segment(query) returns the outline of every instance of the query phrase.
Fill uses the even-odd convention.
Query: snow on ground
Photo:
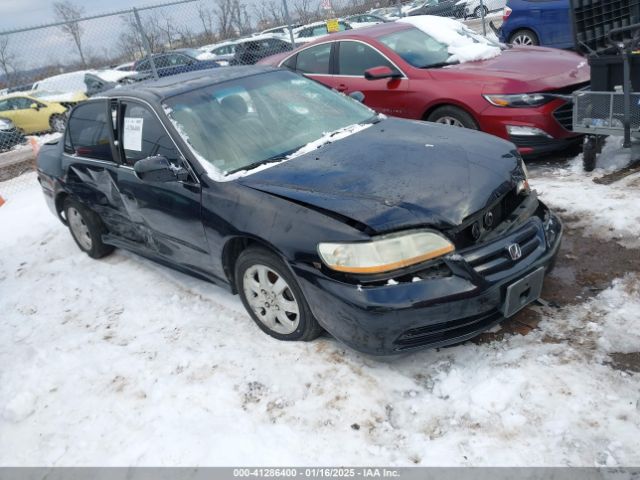
[[[237,298],[216,287],[119,250],[101,261],[92,260],[78,250],[66,229],[48,211],[36,184],[12,196],[0,212],[0,465],[368,465],[631,465],[640,463],[640,376],[611,368],[607,353],[637,351],[640,340],[640,278],[627,274],[590,301],[570,308],[543,310],[540,328],[525,336],[513,335],[492,343],[423,351],[395,358],[379,359],[357,354],[328,337],[309,343],[282,343],[263,334],[251,321]],[[572,175],[535,181],[547,190],[563,181],[588,186]]]
[[[602,152],[598,157],[596,170],[590,173],[584,173],[582,166],[582,154],[571,160],[568,167],[559,167],[551,170],[545,169],[541,178],[535,170],[532,173],[531,185],[541,194],[542,199],[552,206],[562,208],[570,216],[573,224],[585,228],[588,234],[616,241],[622,245],[632,247],[640,247],[640,179],[640,173],[631,175],[610,185],[595,184],[592,180],[625,166],[629,161],[629,152],[621,148],[621,139],[611,139],[605,145]]]

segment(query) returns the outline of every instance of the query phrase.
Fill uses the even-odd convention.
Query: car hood
[[[317,150],[238,179],[243,185],[290,200],[308,207],[351,220],[361,228],[377,233],[420,226],[430,226],[441,230],[460,225],[467,216],[482,209],[514,186],[514,176],[520,169],[513,145],[501,139],[478,132],[429,123],[396,119],[387,119],[348,137],[323,146]]]
[[[449,66],[439,70],[429,70],[435,78],[447,77],[452,73],[465,74],[467,81],[476,84],[480,82],[484,84],[483,93],[531,93],[541,91],[559,89],[569,86],[588,82],[590,78],[590,69],[587,61],[575,53],[541,47],[515,47],[505,49],[500,55],[487,60],[463,63]]]

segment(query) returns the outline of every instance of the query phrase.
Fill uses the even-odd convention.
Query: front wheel
[[[236,263],[235,272],[236,287],[244,305],[252,318],[261,330],[271,336],[280,340],[291,341],[310,341],[318,337],[322,332],[322,328],[314,318],[299,286],[293,275],[279,257],[265,249],[252,247],[241,253]]]
[[[479,128],[473,117],[462,109],[452,106],[444,106],[436,109],[428,116],[427,121],[453,126],[478,130]]]
[[[115,248],[102,242],[102,235],[108,232],[98,215],[79,202],[68,197],[64,204],[64,208],[65,218],[73,238],[80,249],[86,253],[92,258],[100,258],[112,252]]]

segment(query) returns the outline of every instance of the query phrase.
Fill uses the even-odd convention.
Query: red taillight
[[[503,22],[505,22],[508,18],[512,12],[512,10],[510,7],[506,6],[503,11]]]

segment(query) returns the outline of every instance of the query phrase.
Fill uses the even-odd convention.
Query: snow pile
[[[397,21],[410,24],[421,30],[435,40],[448,46],[448,51],[451,55],[448,60],[449,63],[458,62],[463,63],[488,59],[493,58],[501,54],[501,48],[483,37],[477,34],[460,22],[452,19],[436,16],[422,15],[402,18]]]
[[[621,150],[619,139],[613,139],[607,143],[598,158],[598,168],[590,173],[583,172],[581,155],[572,160],[568,168],[553,168],[540,171],[532,169],[530,183],[538,192],[543,200],[553,207],[562,209],[562,214],[576,226],[585,228],[587,234],[617,241],[621,245],[629,247],[640,247],[640,172],[630,175],[609,185],[598,184],[592,181],[607,173],[624,167],[629,161],[629,153]]]
[[[262,333],[246,314],[239,299],[221,289],[119,250],[97,262],[79,251],[66,228],[48,211],[36,182],[32,188],[21,191],[0,208],[0,225],[10,225],[0,239],[0,466],[143,465],[429,465],[616,466],[640,464],[640,376],[611,367],[609,352],[636,352],[640,343],[640,279],[629,274],[585,304],[559,309],[541,309],[541,328],[525,336],[513,335],[492,343],[422,351],[396,358],[378,359],[358,354],[326,336],[310,343],[279,342]]]

